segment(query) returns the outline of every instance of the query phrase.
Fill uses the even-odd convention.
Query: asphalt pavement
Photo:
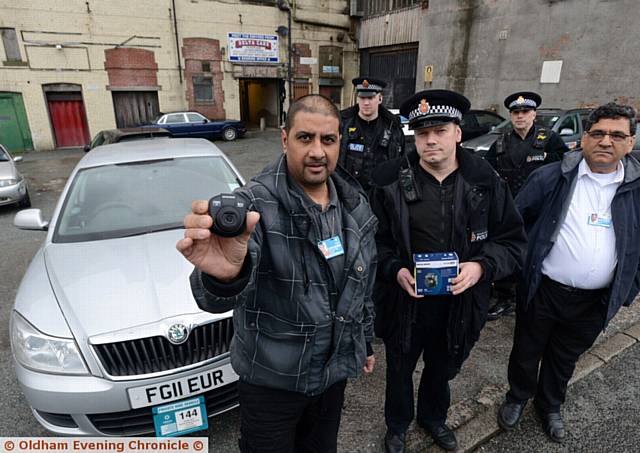
[[[636,343],[605,366],[592,373],[570,388],[562,411],[567,430],[567,438],[562,445],[555,444],[547,438],[534,411],[530,407],[520,425],[511,432],[502,432],[476,451],[485,453],[504,453],[517,451],[521,453],[556,452],[600,452],[637,453],[640,449],[640,387],[637,380],[640,375],[640,344]]]
[[[451,382],[453,403],[449,413],[448,423],[456,430],[462,450],[473,449],[497,433],[495,410],[506,390],[506,367],[511,346],[514,318],[508,317],[487,324],[479,341],[458,377]],[[0,207],[0,248],[2,255],[0,262],[0,376],[5,384],[4,392],[0,392],[0,436],[50,436],[35,420],[19,388],[13,372],[9,339],[9,315],[18,286],[28,264],[44,238],[44,233],[18,230],[11,225],[17,209],[10,207]],[[385,430],[383,413],[385,381],[384,347],[380,342],[375,342],[376,368],[372,374],[350,382],[348,386],[339,437],[339,452],[383,452],[382,441]],[[74,165],[85,154],[80,150],[58,150],[49,152],[34,152],[25,154],[24,161],[17,165],[30,183],[33,207],[42,209],[44,218],[50,218],[57,200]],[[250,132],[245,138],[231,142],[215,142],[229,157],[247,180],[281,153],[280,132],[275,129],[262,132]],[[606,331],[598,340],[599,352],[586,354],[578,373],[582,377],[595,370],[602,372],[610,366],[608,362],[625,348],[630,346],[638,337],[631,340],[619,332],[636,325],[640,320],[640,303],[628,309],[622,309]],[[208,434],[212,452],[237,452],[239,417],[236,409],[210,420]],[[422,429],[412,426],[408,434],[408,452],[439,451]],[[615,423],[628,439],[636,434],[637,428],[620,420]],[[519,451],[519,441],[510,441],[508,437],[502,451]],[[628,392],[638,392],[638,385],[631,371],[628,378]],[[417,385],[421,369],[420,365],[413,376]],[[538,442],[546,448],[531,451],[545,451],[549,445],[542,443],[544,436]],[[610,408],[613,416],[616,407],[614,403]],[[624,414],[627,406],[622,405],[620,411]],[[635,366],[635,377],[639,366],[636,359]],[[620,366],[624,368],[625,360],[620,360]]]

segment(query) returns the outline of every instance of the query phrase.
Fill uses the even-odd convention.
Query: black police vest
[[[371,174],[374,168],[381,163],[396,157],[402,153],[402,150],[390,149],[399,146],[392,137],[392,125],[379,116],[377,123],[377,127],[368,128],[362,128],[360,121],[352,121],[347,129],[347,134],[344,167],[352,176],[356,178],[365,190],[370,189],[370,182]]]
[[[501,177],[505,180],[509,187],[513,196],[517,194],[530,174],[536,169],[546,164],[546,160],[548,155],[545,151],[549,136],[545,128],[534,126],[533,138],[528,136],[523,140],[519,140],[510,135],[516,133],[503,134],[496,143],[496,148],[497,170]]]

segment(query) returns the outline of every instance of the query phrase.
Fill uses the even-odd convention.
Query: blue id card
[[[612,220],[610,215],[606,214],[602,214],[592,213],[588,219],[588,225],[607,228],[612,228]]]
[[[328,239],[318,242],[318,248],[327,260],[344,254],[344,250],[339,236],[335,236]]]
[[[364,144],[349,143],[349,150],[357,152],[364,152]]]

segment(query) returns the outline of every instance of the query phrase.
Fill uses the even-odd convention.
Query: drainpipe
[[[175,0],[172,0],[172,4],[173,10],[172,10],[174,30],[176,43],[176,47],[178,64],[179,76],[180,84],[184,83],[183,82],[182,70],[181,63],[181,59],[179,41],[177,23],[177,15],[176,11]]]
[[[292,71],[292,59],[293,55],[292,42],[292,12],[290,6],[286,0],[279,0],[277,5],[280,10],[287,12],[288,26],[288,58],[287,56],[288,64],[288,75],[289,109],[292,105],[293,91],[292,80],[293,76]]]

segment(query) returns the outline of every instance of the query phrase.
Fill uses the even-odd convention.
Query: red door
[[[83,102],[82,100],[58,100],[48,99],[48,105],[57,147],[67,147],[82,146],[89,143],[90,139]]]

